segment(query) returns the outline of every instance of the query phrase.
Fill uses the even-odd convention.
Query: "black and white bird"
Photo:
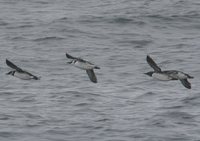
[[[170,70],[162,71],[160,67],[158,67],[158,66],[154,61],[149,55],[147,55],[146,60],[149,65],[155,70],[153,71],[152,71],[145,73],[146,75],[150,76],[159,80],[180,80],[183,85],[184,86],[189,89],[191,89],[191,85],[189,81],[188,80],[188,79],[192,79],[193,77],[188,74],[185,73],[180,71],[174,70]]]
[[[90,62],[87,61],[80,58],[74,57],[70,55],[67,53],[66,52],[66,56],[70,61],[67,63],[74,65],[74,66],[83,70],[87,70],[86,71],[89,77],[92,82],[97,83],[97,79],[95,73],[94,74],[94,69],[99,69],[101,68],[95,65]]]
[[[8,73],[5,74],[10,75],[11,75],[24,80],[31,80],[29,79],[39,80],[40,78],[36,76],[35,76],[32,74],[18,67],[10,61],[6,59],[6,63],[9,67],[13,69],[13,70],[8,72]]]

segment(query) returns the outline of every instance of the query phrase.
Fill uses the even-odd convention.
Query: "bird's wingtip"
[[[9,61],[6,57],[6,62],[8,62]]]
[[[6,63],[7,65],[11,64],[11,60],[10,62],[6,57]]]
[[[68,57],[68,53],[67,52],[65,53],[66,57]]]
[[[74,59],[76,58],[72,56],[67,53],[65,53],[67,58],[70,59]]]
[[[146,58],[147,60],[151,59],[150,55],[147,54]]]

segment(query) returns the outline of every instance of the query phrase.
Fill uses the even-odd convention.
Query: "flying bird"
[[[189,81],[187,80],[190,79],[194,78],[195,77],[191,76],[190,75],[180,71],[174,70],[170,70],[162,71],[161,69],[154,61],[149,55],[147,55],[146,60],[149,65],[154,69],[154,71],[150,71],[146,73],[145,74],[151,77],[155,78],[159,80],[180,80],[184,87],[189,88],[187,89],[191,89],[191,85]]]
[[[5,74],[10,75],[11,75],[24,80],[31,80],[29,79],[39,80],[39,77],[36,76],[20,68],[14,64],[10,61],[6,59],[6,63],[9,67],[13,69],[13,70],[8,72],[8,73]]]
[[[89,78],[93,83],[97,83],[97,79],[95,73],[94,74],[94,69],[99,69],[101,68],[88,61],[84,60],[80,58],[74,57],[70,55],[67,53],[66,52],[66,56],[70,61],[67,63],[74,65],[74,66],[83,70],[86,70],[87,75],[88,73]]]

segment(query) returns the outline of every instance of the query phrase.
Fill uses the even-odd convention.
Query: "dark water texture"
[[[200,53],[199,49],[200,39],[200,0],[194,0],[89,0],[0,0],[0,98],[0,141],[7,141],[130,141],[200,141],[200,135],[200,75],[199,68]],[[191,90],[184,88],[179,81],[167,82],[161,82],[144,75],[143,73],[152,70],[145,61],[147,53],[153,57],[162,69],[177,69],[190,74],[196,78],[191,80],[192,86]],[[95,71],[99,83],[95,84],[90,82],[85,72],[67,64],[64,52],[84,58],[100,66],[100,70]],[[39,81],[24,81],[4,74],[9,70],[5,63],[6,57],[22,67],[43,78]]]

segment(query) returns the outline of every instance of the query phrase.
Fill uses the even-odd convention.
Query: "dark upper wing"
[[[149,55],[147,55],[146,60],[150,66],[154,69],[155,72],[161,72],[161,68],[158,67],[158,66]]]
[[[8,60],[6,58],[6,64],[13,69],[17,70],[19,72],[23,72],[23,70],[22,69],[18,67],[14,64]]]
[[[97,83],[97,79],[95,74],[93,70],[92,69],[90,70],[86,70],[87,73],[89,77],[92,82]]]
[[[181,82],[186,88],[191,89],[191,86],[190,81],[189,83],[187,79],[180,79]]]
[[[167,71],[162,71],[163,73],[169,75],[167,76],[171,77],[171,80],[178,80],[179,79],[178,75],[179,71],[173,70],[165,70]]]
[[[66,57],[69,59],[75,59],[81,62],[85,62],[84,63],[88,62],[89,64],[89,62],[84,60],[80,58],[74,57],[70,55],[67,53],[66,52]]]
[[[66,52],[66,57],[69,59],[79,59],[77,58],[72,56],[67,53]]]

